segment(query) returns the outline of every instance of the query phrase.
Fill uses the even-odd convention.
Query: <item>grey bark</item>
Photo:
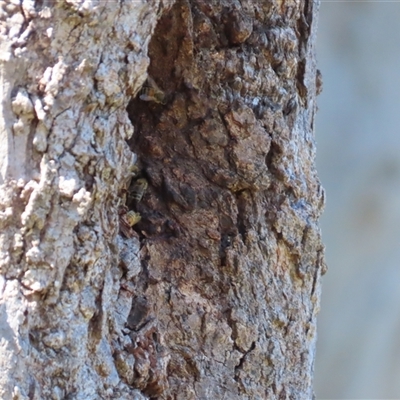
[[[320,278],[325,269],[318,222],[324,196],[315,171],[314,115],[317,84],[314,48],[318,4],[310,2],[218,1],[181,1],[173,2],[1,2],[1,72],[1,203],[0,395],[2,399],[148,399],[311,399]],[[134,200],[128,185],[140,178],[149,181],[142,201]],[[160,89],[139,93],[149,73]],[[141,221],[131,227],[129,212],[141,215]]]

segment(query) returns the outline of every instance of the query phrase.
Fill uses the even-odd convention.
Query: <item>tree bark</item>
[[[33,2],[25,0],[18,4],[2,2],[2,63],[0,224],[1,322],[0,395],[2,399],[311,399],[320,278],[325,270],[318,221],[325,197],[315,170],[314,118],[318,85],[314,48],[318,2],[195,0],[132,2]],[[139,180],[148,184],[147,191],[137,189]]]

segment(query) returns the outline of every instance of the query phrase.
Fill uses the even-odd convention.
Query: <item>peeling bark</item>
[[[315,170],[314,117],[318,84],[314,50],[317,3],[246,1],[107,2],[24,2],[14,4],[2,1],[2,63],[0,224],[1,318],[0,398],[5,399],[147,399],[311,399],[320,278],[325,269],[318,222],[325,198]],[[131,189],[140,178],[149,187]]]

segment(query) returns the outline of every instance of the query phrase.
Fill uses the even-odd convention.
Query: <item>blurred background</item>
[[[327,193],[327,203],[321,224],[329,269],[323,280],[321,311],[319,315],[317,358],[315,370],[315,388],[317,399],[400,399],[400,131],[400,2],[392,1],[322,1],[318,29],[317,57],[325,87],[319,98],[319,110],[316,121],[317,153],[317,166],[322,183]]]

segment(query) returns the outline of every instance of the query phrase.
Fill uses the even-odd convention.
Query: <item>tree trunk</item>
[[[313,126],[318,86],[314,50],[317,8],[316,2],[216,1],[165,1],[37,2],[24,1],[20,4],[2,2],[2,14],[1,203],[0,398],[5,399],[311,399],[320,278],[325,268],[318,224],[324,196],[314,168],[315,148]]]

